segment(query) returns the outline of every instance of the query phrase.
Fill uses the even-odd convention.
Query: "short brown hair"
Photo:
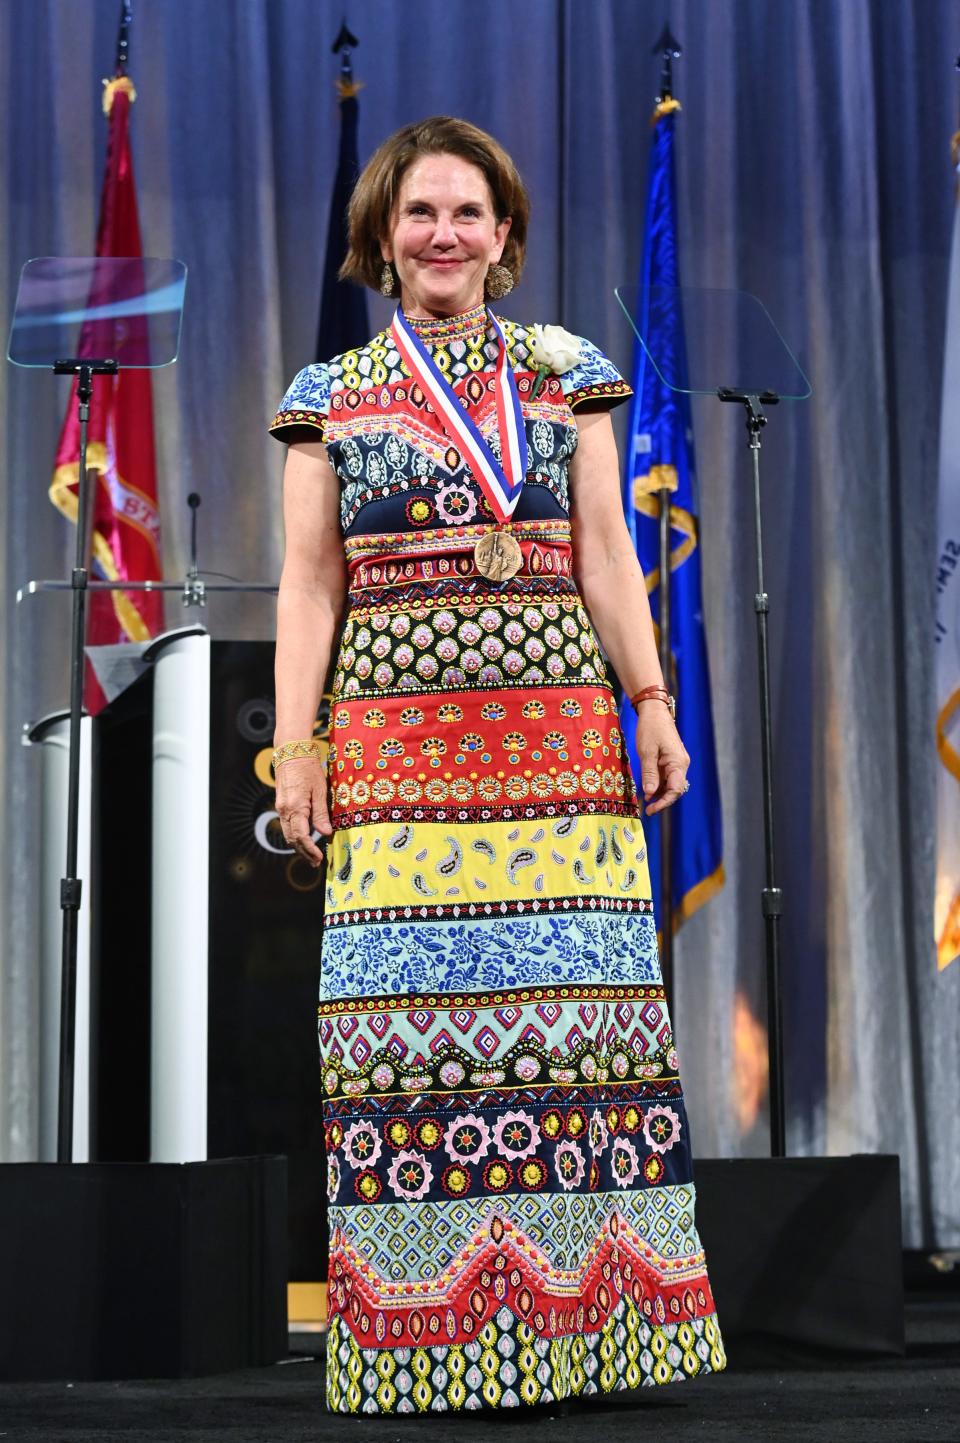
[[[498,223],[509,216],[512,222],[500,261],[518,281],[524,261],[530,200],[517,168],[506,150],[488,133],[466,121],[448,116],[437,116],[401,128],[381,144],[366,165],[357,182],[348,209],[349,250],[338,274],[342,277],[378,290],[384,263],[379,242],[389,234],[390,220],[403,175],[420,156],[431,154],[452,154],[473,164],[483,172],[489,187]]]

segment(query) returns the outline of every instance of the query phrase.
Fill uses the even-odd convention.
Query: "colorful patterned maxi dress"
[[[515,578],[494,586],[475,568],[473,543],[493,521],[487,502],[400,359],[388,329],[362,348],[299,373],[270,429],[283,441],[323,439],[341,484],[341,519],[349,571],[348,612],[335,674],[329,769],[334,835],[329,844],[319,1021],[330,1210],[327,1400],[333,1412],[386,1414],[514,1406],[674,1381],[724,1368],[725,1355],[695,1221],[689,1131],[659,964],[641,820],[603,657],[572,577],[567,468],[576,445],[575,406],[616,404],[630,390],[612,364],[585,340],[577,367],[544,383],[532,403],[527,327],[502,321],[521,399],[528,451],[527,480],[509,526],[524,559]],[[451,319],[413,324],[497,455],[493,386],[498,344],[482,307]]]

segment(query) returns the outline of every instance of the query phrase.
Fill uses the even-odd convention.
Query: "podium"
[[[80,926],[73,1157],[76,1162],[181,1163],[283,1153],[289,1170],[289,1279],[311,1281],[326,1277],[324,1157],[316,1021],[323,908],[321,878],[288,848],[276,817],[270,763],[274,722],[272,642],[217,641],[193,625],[155,638],[140,654],[137,677],[95,718],[83,718],[80,856],[88,863]],[[67,715],[56,712],[32,726],[27,738],[40,754],[43,804],[41,1051],[41,1162],[56,1158],[60,958],[56,899],[62,856]]]

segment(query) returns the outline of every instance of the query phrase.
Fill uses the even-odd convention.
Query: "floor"
[[[960,1303],[954,1298],[911,1300],[907,1308],[907,1356],[902,1359],[860,1362],[823,1360],[762,1367],[739,1365],[733,1348],[727,1373],[663,1388],[574,1404],[564,1417],[556,1408],[392,1419],[333,1417],[323,1410],[322,1334],[292,1333],[289,1357],[274,1366],[193,1380],[0,1384],[0,1440],[30,1440],[34,1443],[309,1443],[362,1442],[486,1443],[486,1439],[531,1435],[550,1443],[581,1439],[602,1414],[603,1443],[633,1443],[646,1430],[660,1443],[862,1443],[960,1443]]]

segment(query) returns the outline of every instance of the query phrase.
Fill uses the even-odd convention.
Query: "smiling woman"
[[[488,261],[507,274],[494,278],[508,289],[519,281],[524,262],[529,206],[526,189],[511,157],[491,136],[464,121],[447,117],[436,117],[399,130],[379,147],[359,178],[349,208],[350,248],[340,276],[380,290],[386,286],[384,267],[391,271],[392,234],[404,208],[419,203],[423,207],[418,242],[421,247],[430,247],[434,238],[428,232],[431,205],[454,203],[479,212],[470,222],[462,215],[460,228],[452,232],[457,239],[479,223],[489,247]],[[410,184],[426,163],[440,161],[443,175],[424,176],[424,183],[442,187],[431,194],[419,194],[420,186]],[[480,303],[485,292],[496,298],[497,286],[484,285],[484,273],[469,305]],[[462,194],[451,193],[448,165],[453,162],[456,182],[464,188]],[[438,259],[445,240],[441,234],[440,246],[434,252]],[[498,228],[506,222],[506,231],[500,237]],[[489,234],[492,215],[494,235]],[[452,226],[452,213],[445,224]]]
[[[399,276],[401,304],[407,317],[462,313],[482,303],[488,270],[500,260],[511,224],[511,216],[498,217],[488,183],[476,166],[453,154],[424,155],[403,175],[388,237],[381,240],[382,259]]]
[[[522,273],[528,200],[512,161],[492,137],[461,121],[441,117],[398,132],[372,158],[353,195],[346,276],[400,293],[393,323],[366,345],[298,374],[271,427],[290,447],[284,480],[286,551],[277,610],[277,806],[289,841],[316,866],[324,861],[311,829],[328,838],[319,1017],[330,1222],[327,1400],[332,1412],[398,1413],[515,1407],[674,1381],[724,1368],[726,1362],[698,1233],[687,1117],[659,963],[642,822],[602,646],[636,701],[647,811],[670,805],[683,793],[689,759],[676,732],[657,657],[644,581],[624,522],[609,408],[630,393],[618,370],[586,339],[501,319],[484,303]],[[336,663],[327,774],[309,740],[334,636],[347,610]]]

